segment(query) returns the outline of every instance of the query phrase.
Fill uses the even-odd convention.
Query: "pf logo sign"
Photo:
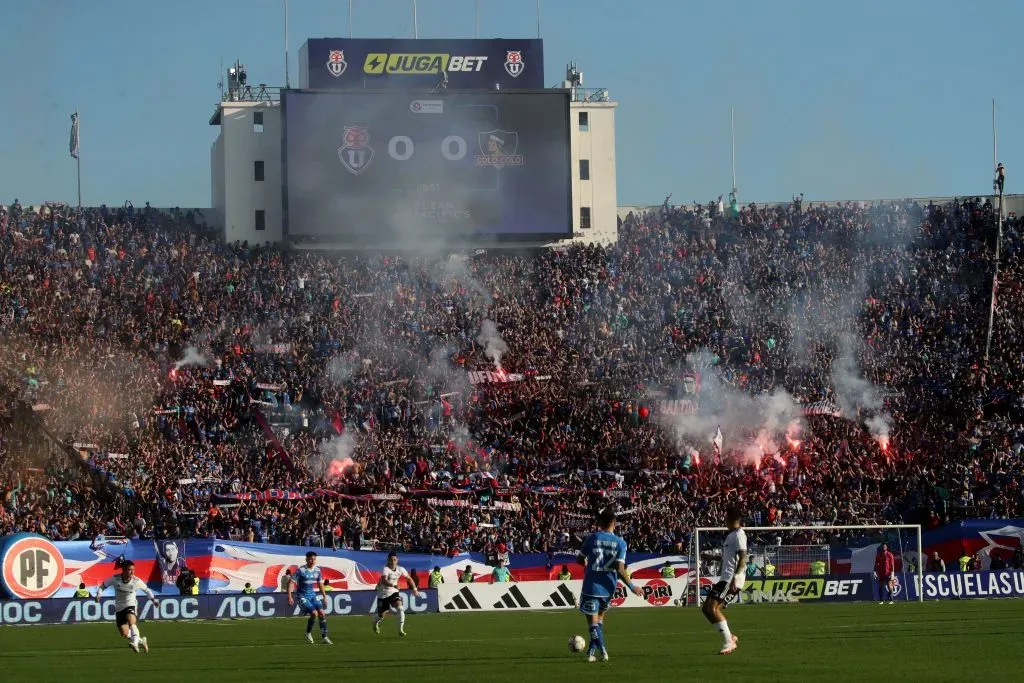
[[[29,536],[15,540],[6,547],[0,560],[2,566],[3,582],[7,589],[15,598],[26,599],[41,599],[50,597],[61,587],[65,572],[65,566],[63,556],[53,543],[43,537]]]

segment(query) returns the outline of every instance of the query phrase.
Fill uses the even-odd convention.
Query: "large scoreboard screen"
[[[484,236],[508,238],[566,237],[572,234],[568,92],[558,91],[429,94],[287,91],[283,99],[286,233],[293,238],[312,237],[341,242],[412,240]]]

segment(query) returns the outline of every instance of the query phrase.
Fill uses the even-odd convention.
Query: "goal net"
[[[921,575],[926,558],[922,556],[920,525],[888,525],[884,526],[831,526],[745,527],[748,553],[744,587],[732,601],[740,604],[861,601],[898,601],[921,600]],[[693,533],[690,546],[690,588],[688,604],[700,604],[722,573],[722,549],[727,533],[726,528],[696,528]],[[876,561],[883,543],[893,555],[894,573],[888,585],[875,573]]]

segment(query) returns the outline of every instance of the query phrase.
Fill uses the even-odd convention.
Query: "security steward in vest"
[[[816,576],[821,576],[825,575],[826,571],[826,566],[824,561],[820,560],[815,560],[810,563],[810,571],[811,575]]]
[[[557,577],[557,580],[564,581],[571,580],[572,576],[567,565],[563,565]]]
[[[774,577],[776,572],[776,567],[771,562],[771,561],[766,559],[763,569],[764,569],[764,577],[769,578]]]
[[[87,598],[91,597],[89,592],[86,588],[85,583],[80,583],[78,589],[75,591],[74,596],[76,598]]]
[[[459,583],[473,583],[475,579],[473,572],[470,565],[467,565],[463,572],[460,573],[459,578]]]
[[[428,587],[435,590],[441,584],[445,582],[439,566],[435,566],[428,576]]]
[[[670,562],[666,561],[660,571],[661,577],[667,579],[674,579],[676,576],[675,568],[671,566]]]
[[[965,572],[970,571],[972,561],[970,556],[965,552],[958,560],[960,572]]]
[[[246,582],[242,592],[245,594],[254,594],[257,592],[255,588],[252,587],[251,583]]]

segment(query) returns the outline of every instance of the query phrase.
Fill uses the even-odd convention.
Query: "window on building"
[[[590,169],[589,160],[585,159],[580,159],[579,164],[579,176],[581,180],[590,180]]]
[[[584,111],[578,113],[578,120],[579,130],[582,132],[589,132],[589,113]]]
[[[266,229],[265,210],[257,209],[255,212],[255,231],[263,231]],[[589,214],[588,216],[588,222],[589,220]]]
[[[263,133],[264,117],[264,112],[258,111],[253,113],[253,133]]]
[[[580,207],[580,228],[585,230],[591,228],[591,211],[590,207]]]
[[[265,180],[264,169],[264,161],[260,160],[254,161],[254,182],[262,182]]]

